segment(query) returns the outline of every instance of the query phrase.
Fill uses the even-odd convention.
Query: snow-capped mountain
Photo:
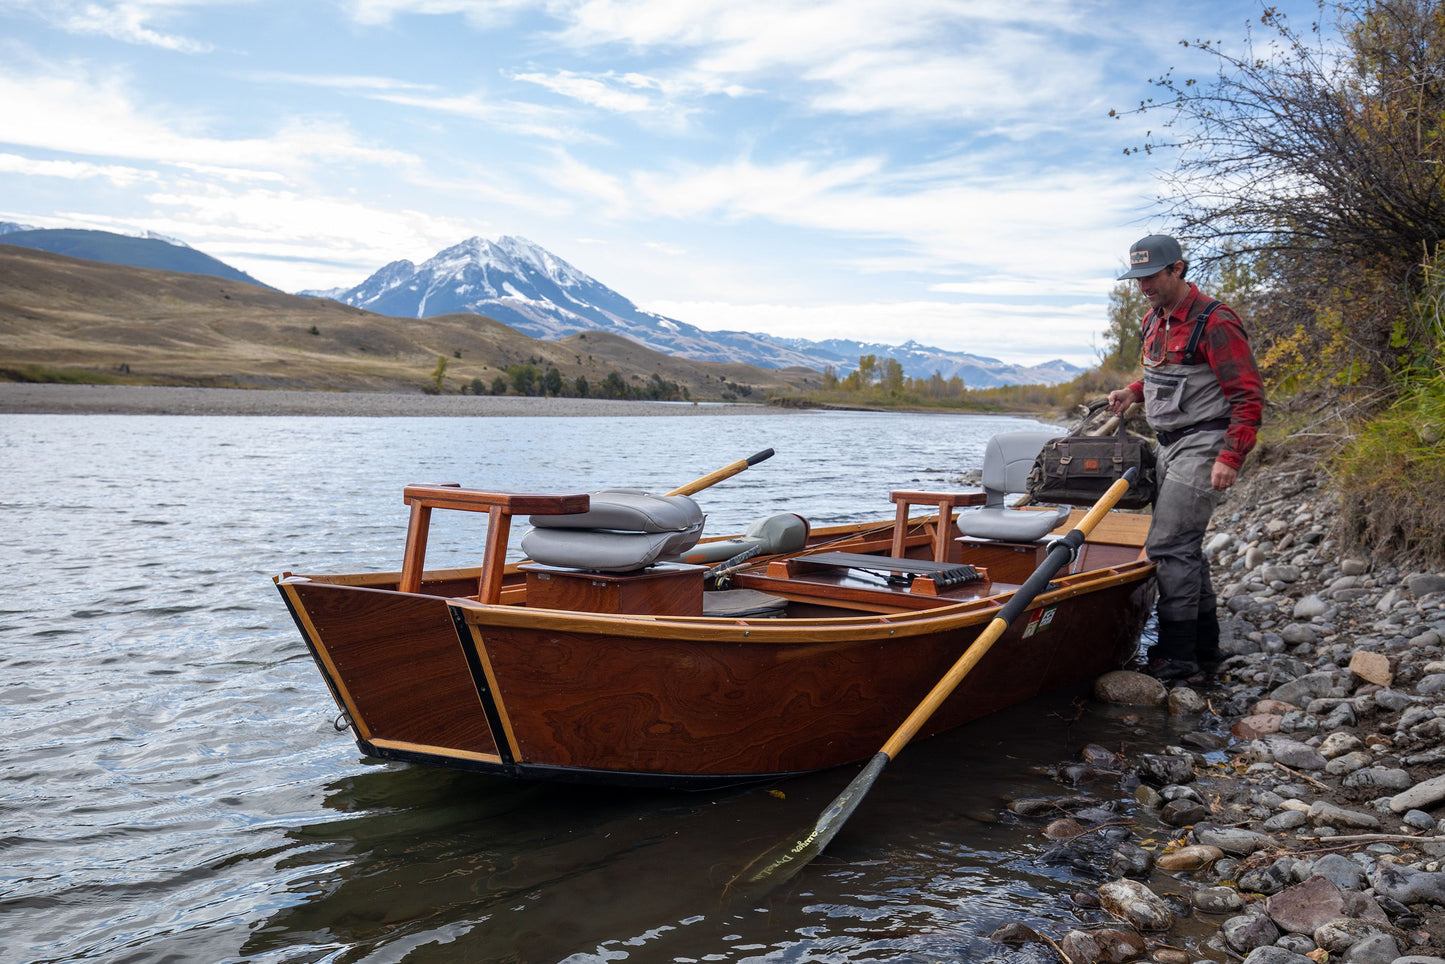
[[[820,370],[830,364],[841,376],[856,368],[860,354],[897,359],[908,376],[928,379],[936,370],[946,378],[959,375],[969,387],[1062,382],[1083,370],[1060,360],[1029,368],[961,352],[950,352],[909,342],[899,347],[839,340],[818,342],[737,331],[710,331],[641,309],[625,297],[536,244],[513,236],[492,241],[475,237],[443,250],[419,266],[405,260],[390,263],[353,288],[298,292],[303,295],[326,297],[384,315],[419,318],[452,313],[481,313],[535,338],[554,339],[582,331],[600,330],[623,336],[659,352],[704,361],[741,362],[769,368],[801,366]]]

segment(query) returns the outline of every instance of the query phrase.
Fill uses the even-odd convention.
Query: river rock
[[[1251,913],[1228,919],[1221,927],[1221,936],[1228,947],[1239,954],[1248,954],[1257,948],[1272,945],[1280,935],[1277,925],[1266,915],[1257,913]]]
[[[1192,757],[1170,754],[1140,754],[1138,758],[1139,778],[1145,782],[1158,787],[1174,784],[1188,783],[1194,780],[1194,770]]]
[[[1254,714],[1242,718],[1234,723],[1230,731],[1232,735],[1241,740],[1253,740],[1279,732],[1284,717],[1279,714]]]
[[[1312,699],[1328,695],[1334,688],[1334,677],[1332,673],[1320,672],[1306,674],[1277,687],[1270,693],[1271,697],[1297,707],[1303,707]]]
[[[1358,750],[1363,744],[1359,738],[1347,732],[1332,732],[1323,739],[1318,748],[1322,755],[1331,760],[1348,753]]]
[[[1379,861],[1369,878],[1377,894],[1405,904],[1426,903],[1436,905],[1445,905],[1445,873],[1420,870],[1411,866]]]
[[[1343,915],[1345,903],[1340,889],[1328,878],[1316,875],[1299,884],[1287,888],[1267,898],[1264,910],[1280,929],[1288,933],[1311,934],[1322,925]]]
[[[1293,769],[1306,771],[1321,770],[1326,766],[1327,761],[1317,749],[1299,741],[1275,735],[1266,740],[1275,761]]]
[[[1343,891],[1361,891],[1368,883],[1364,869],[1361,865],[1341,854],[1328,854],[1315,860],[1310,866],[1311,873],[1327,878]],[[1360,913],[1352,913],[1348,916],[1367,916]]]
[[[1185,871],[1201,869],[1210,866],[1225,856],[1224,851],[1217,846],[1199,845],[1191,845],[1158,856],[1155,862],[1159,868],[1169,871]]]
[[[1186,686],[1178,686],[1169,690],[1166,700],[1168,712],[1174,716],[1186,715],[1203,712],[1208,705],[1204,698],[1194,690]]]
[[[1100,745],[1091,743],[1084,746],[1080,752],[1080,761],[1090,766],[1099,768],[1117,770],[1121,769],[1123,765],[1122,759],[1118,753]]]
[[[1411,786],[1412,780],[1405,770],[1397,768],[1371,767],[1357,770],[1345,777],[1342,783],[1346,788],[1373,791],[1375,796],[1400,792]]]
[[[1167,929],[1173,924],[1173,915],[1165,902],[1142,884],[1128,879],[1121,879],[1106,882],[1098,888],[1099,897],[1104,908],[1140,930],[1158,931]]]
[[[1389,686],[1393,679],[1393,672],[1388,658],[1382,654],[1361,650],[1355,652],[1350,661],[1349,670],[1357,676],[1369,682],[1382,686]]]
[[[1093,684],[1093,697],[1100,702],[1124,705],[1159,705],[1165,702],[1169,689],[1162,683],[1144,674],[1126,670],[1118,670],[1100,675]]]
[[[1009,946],[1016,947],[1032,943],[1044,943],[1043,939],[1037,932],[1025,925],[1015,922],[1002,925],[989,935],[989,939]]]
[[[1203,846],[1218,848],[1222,853],[1243,856],[1275,846],[1276,842],[1267,835],[1246,828],[1218,827],[1206,824],[1195,825],[1193,835],[1197,843]]]
[[[1117,928],[1107,928],[1094,931],[1070,931],[1059,943],[1069,960],[1093,964],[1120,964],[1142,956],[1146,947],[1145,942],[1140,935]]]
[[[1317,594],[1312,593],[1301,598],[1295,605],[1293,609],[1293,618],[1298,619],[1310,619],[1324,615],[1328,610],[1328,603]]]
[[[1318,636],[1318,632],[1313,626],[1303,623],[1290,623],[1281,630],[1281,639],[1286,645],[1292,647],[1313,644]]]
[[[1227,886],[1202,887],[1190,895],[1191,906],[1204,913],[1219,914],[1235,913],[1244,907],[1244,901],[1237,891]]]
[[[1084,833],[1085,829],[1079,821],[1071,818],[1062,818],[1050,822],[1043,830],[1044,836],[1056,840],[1066,840],[1075,838]]]
[[[1372,831],[1378,831],[1381,825],[1379,819],[1372,815],[1340,807],[1326,801],[1318,800],[1311,804],[1309,812],[1309,822],[1316,827],[1329,827],[1337,829]]]
[[[1187,798],[1170,800],[1160,811],[1160,817],[1163,822],[1174,827],[1184,827],[1191,826],[1208,816],[1208,810],[1198,802]]]
[[[1117,878],[1128,877],[1147,877],[1155,864],[1155,857],[1153,853],[1133,843],[1125,842],[1118,845],[1111,854],[1107,867],[1109,873]]]
[[[1411,594],[1417,598],[1434,593],[1445,591],[1445,575],[1420,573],[1408,576],[1405,580],[1405,587]]]
[[[1412,809],[1428,809],[1445,799],[1445,774],[1424,781],[1395,795],[1389,802],[1390,809],[1396,813],[1403,813]]]
[[[1374,922],[1353,918],[1337,918],[1323,924],[1314,931],[1313,938],[1317,946],[1332,954],[1342,954],[1354,945],[1367,938],[1383,933],[1379,926]]]
[[[1295,829],[1307,823],[1307,813],[1294,810],[1283,810],[1262,822],[1261,827],[1265,832],[1272,833]]]
[[[1313,959],[1281,947],[1271,945],[1260,947],[1252,951],[1243,959],[1245,964],[1315,964]]]
[[[1390,964],[1398,960],[1399,946],[1393,937],[1386,934],[1376,934],[1365,938],[1349,947],[1345,952],[1342,959],[1346,964]]]
[[[1286,869],[1276,864],[1271,864],[1244,872],[1238,877],[1238,885],[1241,891],[1270,895],[1277,893],[1296,882],[1290,878]]]

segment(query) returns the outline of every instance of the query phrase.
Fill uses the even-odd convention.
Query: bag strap
[[[1198,345],[1202,338],[1207,321],[1214,311],[1223,304],[1219,300],[1212,300],[1195,317],[1193,330],[1182,356],[1182,363],[1186,365],[1194,365]]]

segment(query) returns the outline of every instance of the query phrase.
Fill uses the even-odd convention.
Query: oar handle
[[[771,447],[749,457],[730,464],[698,479],[664,494],[669,496],[678,495],[690,495],[709,487],[771,457],[775,454]]]
[[[1089,510],[1074,529],[1054,544],[1045,560],[1015,592],[1009,601],[895,732],[880,751],[891,759],[900,752],[1009,627],[1047,585],[1097,525],[1112,509],[1137,477],[1137,469],[1130,467]]]

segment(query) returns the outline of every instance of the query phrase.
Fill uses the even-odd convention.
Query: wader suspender
[[[1219,300],[1212,300],[1195,316],[1194,327],[1181,359],[1181,363],[1187,365],[1195,365],[1195,357],[1199,343],[1202,338],[1207,321],[1214,311],[1223,304]],[[1147,345],[1151,332],[1149,321],[1156,313],[1152,308],[1145,319],[1143,339],[1143,343]],[[1155,324],[1161,324],[1164,320],[1162,316],[1156,319]],[[1167,342],[1165,346],[1166,358],[1168,347]]]
[[[1210,302],[1196,315],[1194,328],[1182,356],[1182,363],[1186,365],[1195,365],[1195,355],[1209,317],[1222,304],[1218,299]]]

